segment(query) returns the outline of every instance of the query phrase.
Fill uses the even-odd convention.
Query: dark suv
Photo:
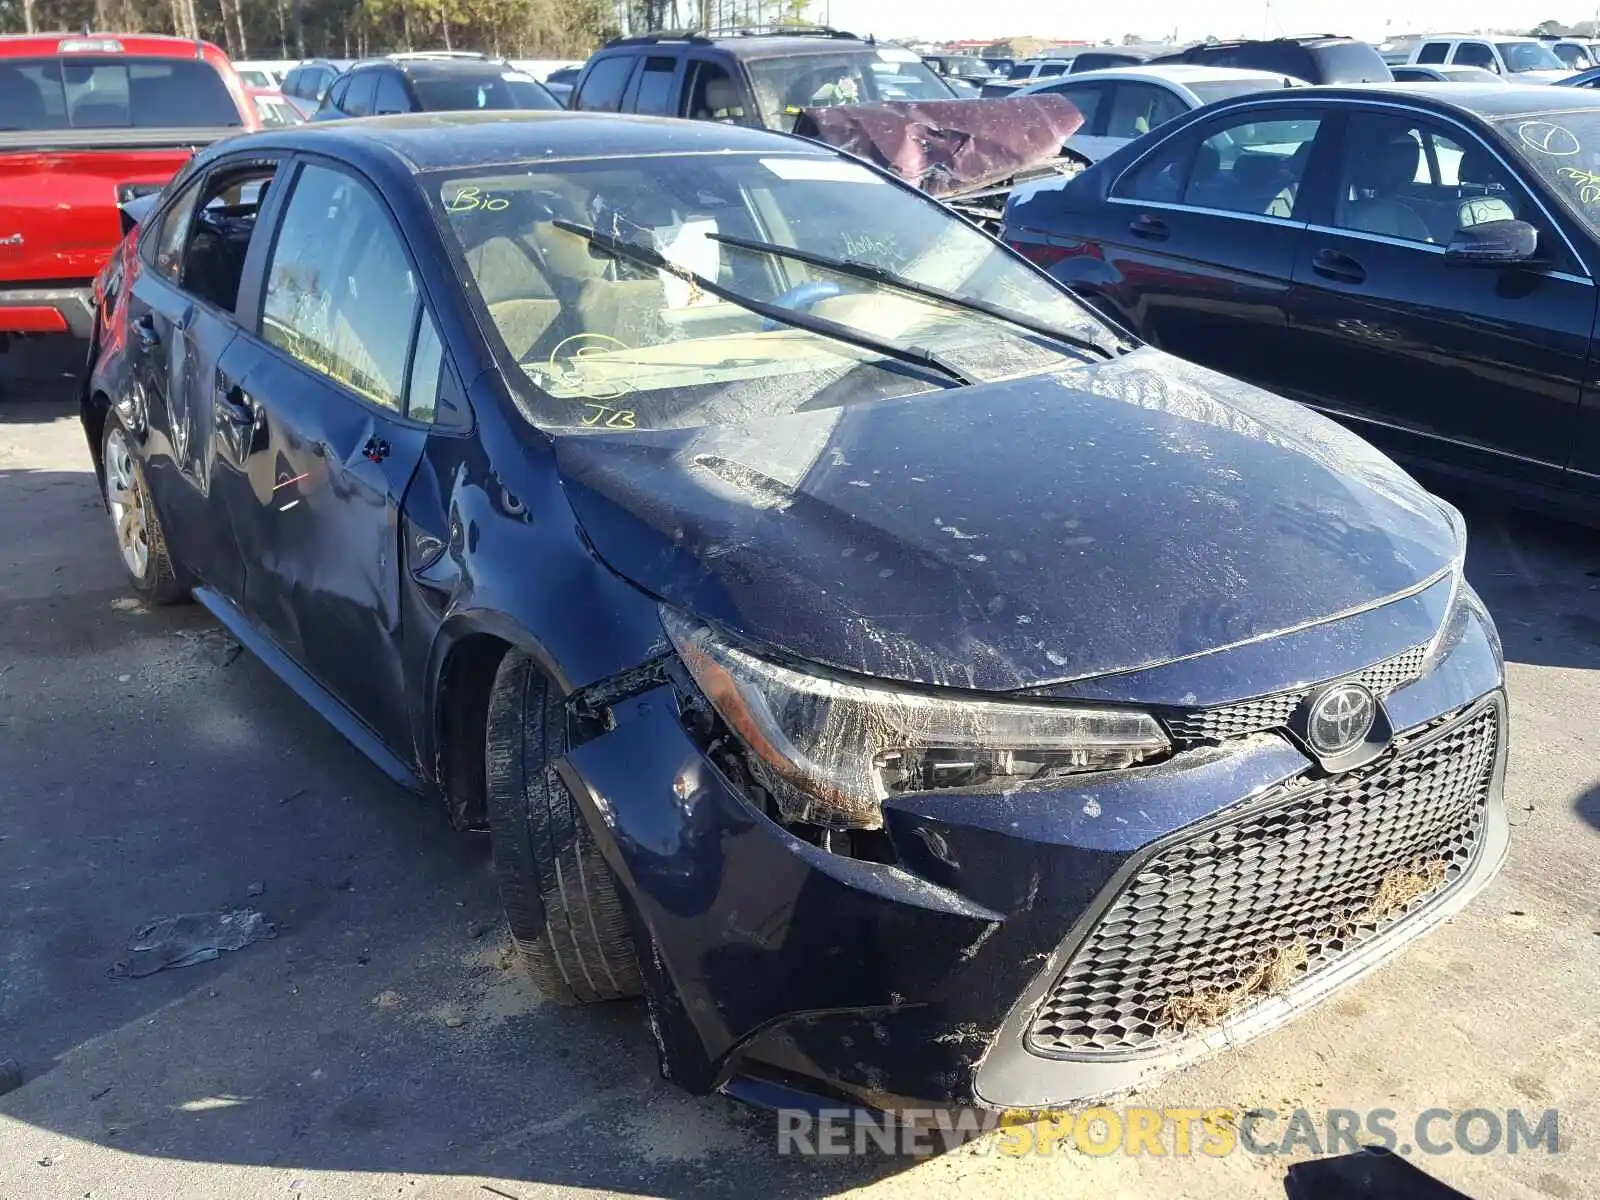
[[[1377,50],[1366,42],[1334,35],[1312,37],[1252,40],[1197,44],[1179,52],[1153,59],[1151,63],[1187,63],[1264,70],[1289,75],[1313,84],[1393,82],[1393,75]]]
[[[578,110],[637,113],[703,119],[790,131],[801,108],[889,100],[951,100],[959,96],[912,51],[824,27],[769,32],[744,31],[725,35],[662,33],[612,39],[586,62],[569,106]]]
[[[556,110],[563,106],[540,82],[504,62],[485,59],[419,56],[376,59],[356,63],[329,88],[313,120],[438,111],[472,111],[490,109]]]

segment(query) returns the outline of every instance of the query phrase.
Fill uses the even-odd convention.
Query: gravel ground
[[[1283,1197],[1288,1162],[1308,1156],[1093,1157],[1069,1150],[1012,1158],[995,1136],[927,1161],[877,1156],[821,1160],[778,1156],[773,1120],[720,1098],[690,1098],[660,1081],[638,1006],[574,1012],[544,1005],[508,960],[483,841],[451,834],[441,813],[395,789],[194,607],[147,611],[124,588],[72,402],[70,352],[46,345],[0,357],[0,1023],[0,1056],[19,1059],[28,1082],[0,1100],[0,1198],[529,1197],[593,1192],[662,1195],[974,1194],[1107,1197]],[[1451,1154],[1414,1161],[1474,1197],[1576,1197],[1600,1194],[1597,1049],[1600,1045],[1600,762],[1600,555],[1592,532],[1509,513],[1458,495],[1473,526],[1469,573],[1497,616],[1506,643],[1514,725],[1508,796],[1516,826],[1508,868],[1465,913],[1305,1019],[1156,1086],[1137,1103],[1235,1109],[1394,1109],[1402,1138],[1426,1108],[1560,1110],[1561,1152]],[[159,915],[257,905],[277,924],[278,936],[204,965],[133,980],[108,976],[132,930]]]

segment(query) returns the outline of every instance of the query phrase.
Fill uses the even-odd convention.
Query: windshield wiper
[[[734,247],[790,259],[851,277],[873,282],[950,306],[979,313],[1005,322],[1051,340],[1109,359],[1114,357],[1114,352],[1098,342],[1067,332],[1047,323],[1036,321],[998,305],[979,299],[963,296],[929,284],[925,284],[880,267],[852,262],[796,248],[719,233],[707,233],[708,239]]]
[[[840,323],[743,295],[666,259],[659,251],[562,219],[551,222],[556,227],[581,238],[613,257],[649,268],[664,271],[711,295],[744,308],[768,320],[810,332],[887,357],[939,372],[962,386],[972,385],[979,381],[931,350],[915,346],[904,346],[878,339]]]

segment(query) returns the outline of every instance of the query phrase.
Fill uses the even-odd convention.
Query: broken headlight
[[[937,695],[841,681],[799,671],[748,652],[700,624],[663,607],[662,621],[688,672],[721,719],[742,743],[751,775],[772,797],[782,818],[833,828],[879,828],[884,798],[901,792],[1000,787],[1079,773],[1124,768],[1165,756],[1171,743],[1151,716],[1137,711]]]

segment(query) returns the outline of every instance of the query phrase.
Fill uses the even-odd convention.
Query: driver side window
[[[1338,228],[1423,244],[1446,245],[1458,229],[1500,220],[1523,220],[1540,227],[1544,224],[1536,206],[1493,154],[1465,132],[1410,117],[1372,112],[1352,113],[1346,128],[1335,192],[1332,224]],[[1541,231],[1541,244],[1552,252],[1556,242]]]
[[[1484,43],[1462,42],[1456,50],[1452,61],[1457,64],[1478,67],[1498,73],[1500,68],[1491,49]]]

